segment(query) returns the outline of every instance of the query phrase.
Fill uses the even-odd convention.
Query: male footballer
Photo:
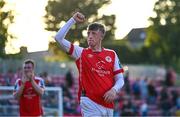
[[[81,47],[77,45],[74,45],[66,39],[65,38],[66,34],[75,23],[82,23],[85,21],[85,17],[82,13],[78,12],[76,12],[57,33],[54,39],[58,42],[65,52],[68,52],[75,60],[79,73],[79,97],[82,115],[83,116],[107,116],[112,117],[113,113],[114,101],[118,93],[124,84],[123,72],[124,72],[117,55],[115,51],[102,47],[102,42],[106,32],[105,27],[104,25],[96,22],[94,23],[89,24],[87,28],[87,39],[88,47],[86,48]]]

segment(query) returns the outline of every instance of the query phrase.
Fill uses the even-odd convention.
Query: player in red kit
[[[117,94],[120,90],[124,84],[123,73],[124,72],[117,55],[114,50],[107,49],[102,47],[101,43],[105,35],[105,26],[102,24],[96,22],[89,25],[87,29],[87,42],[89,47],[85,48],[79,47],[81,46],[74,45],[68,41],[65,37],[67,33],[72,26],[72,25],[76,23],[80,23],[84,22],[85,18],[85,17],[82,13],[76,12],[67,22],[57,33],[55,37],[56,41],[61,45],[63,49],[67,52],[75,59],[76,63],[79,73],[79,96],[82,115],[86,117],[87,116],[113,116],[114,99],[116,98]]]
[[[43,95],[45,86],[44,81],[42,78],[38,77],[35,76],[34,71],[35,65],[33,60],[29,60],[29,59],[25,61],[23,65],[23,77],[21,79],[17,79],[16,83],[15,84],[15,89],[13,94],[15,98],[19,100],[19,106],[20,116],[39,116],[43,115],[42,107],[41,102],[41,96]]]

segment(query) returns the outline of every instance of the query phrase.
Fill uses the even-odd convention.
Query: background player
[[[36,77],[34,72],[35,64],[33,60],[29,60],[29,59],[25,61],[23,65],[23,75],[22,79],[17,79],[16,83],[15,84],[14,97],[19,100],[19,106],[20,116],[40,116],[44,113],[42,111],[41,100],[41,96],[43,95],[45,86],[44,81],[42,78],[38,77]]]

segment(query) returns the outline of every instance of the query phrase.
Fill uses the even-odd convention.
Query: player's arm
[[[15,84],[15,86],[13,94],[13,96],[16,98],[14,99],[18,99],[19,100],[22,95],[24,89],[25,83],[23,82],[22,81],[20,86],[19,84],[19,80],[17,80]]]
[[[72,17],[71,19],[69,19],[65,25],[61,28],[60,29],[55,36],[56,43],[57,41],[61,47],[62,47],[65,52],[69,52],[71,46],[71,42],[70,42],[66,39],[65,38],[66,35],[68,31],[69,31],[73,24],[77,23],[76,22]]]
[[[119,92],[122,87],[123,87],[124,83],[124,75],[123,77],[124,70],[116,53],[115,54],[115,60],[114,67],[114,71],[115,85],[113,86],[113,90],[114,88],[116,92]]]
[[[35,78],[31,78],[30,81],[32,85],[32,86],[37,93],[41,96],[44,94],[45,84],[44,85],[44,80],[40,79],[39,83],[37,84],[34,79]]]
[[[73,25],[77,22],[78,23],[83,22],[84,20],[84,15],[78,12],[74,14],[72,18],[70,18],[67,22],[57,33],[55,37],[56,42],[58,42],[61,47],[62,47],[64,51],[70,54],[73,58],[77,59],[79,58],[81,53],[83,49],[82,47],[76,46],[75,46],[70,42],[66,39],[65,38],[66,35],[72,26]]]
[[[104,98],[106,102],[110,102],[114,101],[114,98],[115,100],[117,94],[123,86],[124,84],[124,80],[123,73],[124,71],[116,54],[115,55],[114,71],[114,75],[115,83],[113,87],[108,91],[105,93]]]

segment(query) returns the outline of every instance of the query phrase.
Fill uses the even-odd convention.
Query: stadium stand
[[[164,80],[145,78],[130,78],[131,77],[133,77],[132,74],[129,76],[124,77],[129,79],[128,83],[126,83],[119,95],[120,98],[117,98],[116,103],[115,111],[115,115],[128,116],[176,116],[180,110],[180,87],[176,85],[168,86],[164,83]],[[64,92],[62,93],[64,94],[63,99],[63,107],[64,116],[75,116],[80,115],[80,111],[79,106],[77,99],[78,85],[78,78],[75,76],[73,76],[73,83],[71,87],[64,87],[66,82],[66,76],[64,75],[48,75],[49,79],[51,79],[47,81],[50,82],[52,88],[54,86],[62,87]],[[13,73],[1,73],[0,76],[0,85],[3,86],[13,86],[15,81],[20,75],[20,73],[18,69],[17,72]],[[48,94],[49,99],[45,100],[44,100],[43,104],[49,107],[52,107],[57,106],[54,98],[56,98],[53,93],[50,94]],[[6,106],[7,109],[9,106],[14,107],[12,106],[17,105],[17,101],[16,101],[11,98],[6,102],[1,102],[0,100],[0,106]],[[167,100],[162,100],[162,95],[166,95],[166,94],[163,94],[163,89],[166,88]],[[142,89],[141,85],[145,87],[147,91],[148,92],[140,90]],[[165,108],[161,108],[163,104],[170,105]],[[52,102],[51,105],[47,105],[49,104],[48,100]],[[4,98],[3,97],[0,91],[1,98]],[[168,112],[170,113],[165,113]]]

